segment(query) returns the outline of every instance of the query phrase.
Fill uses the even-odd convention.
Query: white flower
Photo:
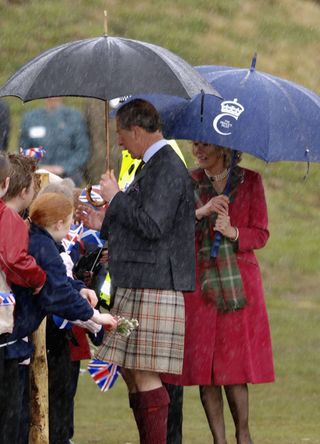
[[[139,323],[137,319],[132,319],[130,320],[126,318],[122,317],[118,317],[118,322],[116,330],[116,333],[122,335],[120,336],[128,337],[132,332],[134,330],[139,326]]]

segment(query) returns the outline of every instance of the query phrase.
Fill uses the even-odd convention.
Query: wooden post
[[[33,333],[32,338],[35,349],[35,351],[30,364],[30,388],[31,412],[29,438],[29,444],[49,444],[49,432],[48,409],[48,373],[46,351],[46,317],[37,330]],[[49,174],[43,173],[38,175],[41,188],[49,183]]]
[[[48,404],[48,373],[46,351],[46,317],[42,322],[37,331],[33,334],[32,339],[35,347],[35,351],[30,365],[31,411],[29,438],[29,444],[49,444]]]

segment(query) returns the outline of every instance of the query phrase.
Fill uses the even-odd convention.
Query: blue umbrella
[[[149,95],[147,99],[151,101],[161,114],[166,137],[170,138],[196,140],[231,148],[249,153],[268,162],[287,160],[320,162],[320,97],[316,94],[300,85],[255,70],[256,56],[254,56],[250,69],[246,69],[218,66],[201,66],[196,68],[213,86],[219,90],[223,97],[222,101],[214,97],[203,94],[199,94],[189,101],[180,98],[156,95]],[[217,257],[221,238],[221,234],[217,233],[211,251],[211,257]],[[224,194],[229,194],[227,186]]]
[[[254,57],[250,69],[246,69],[218,66],[200,66],[196,68],[224,97],[222,101],[213,96],[199,94],[190,101],[179,98],[170,98],[158,95],[151,95],[147,98],[157,107],[162,117],[166,137],[170,138],[196,140],[219,145],[246,152],[266,161],[271,162],[284,160],[320,162],[320,96],[298,84],[255,70],[256,57]]]

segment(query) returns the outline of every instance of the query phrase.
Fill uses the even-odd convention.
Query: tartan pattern
[[[127,338],[114,333],[106,332],[101,346],[96,353],[97,358],[114,363],[128,369],[135,369],[176,374],[181,374],[182,370],[184,350],[184,334],[185,328],[184,301],[182,292],[171,290],[147,289],[135,289],[117,288],[115,296],[115,302],[110,314],[126,317],[127,319],[136,318],[140,326]]]
[[[220,312],[228,312],[242,309],[246,304],[246,300],[242,280],[235,253],[235,244],[227,238],[222,235],[218,257],[214,258],[210,256],[212,243],[214,239],[215,233],[214,229],[217,213],[202,219],[197,225],[197,238],[199,242],[198,260],[201,290],[205,298],[214,303]],[[196,170],[192,174],[195,184],[195,190],[196,208],[201,207],[213,197],[218,195],[204,171],[200,170]],[[238,167],[234,167],[231,173],[230,201],[234,201],[237,185],[243,177],[243,170]]]

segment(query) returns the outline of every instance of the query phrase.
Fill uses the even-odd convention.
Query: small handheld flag
[[[15,305],[15,298],[13,294],[13,293],[0,292],[0,304],[3,305],[7,305],[7,306],[11,305]]]
[[[88,365],[88,371],[93,379],[99,387],[102,392],[104,392],[112,388],[119,375],[119,367],[115,364],[104,361],[97,359],[92,359]]]
[[[101,248],[104,244],[105,242],[101,239],[100,234],[100,232],[96,230],[83,227],[83,229],[81,233],[80,234],[80,239],[84,241],[85,242],[94,244]]]
[[[83,230],[83,224],[81,223],[80,225],[76,225],[72,224],[68,233],[66,237],[62,240],[62,244],[65,250],[68,254],[70,254],[75,243],[79,241]]]
[[[12,333],[14,324],[14,314],[15,302],[15,298],[13,294],[8,292],[0,292],[0,334],[8,333]]]

